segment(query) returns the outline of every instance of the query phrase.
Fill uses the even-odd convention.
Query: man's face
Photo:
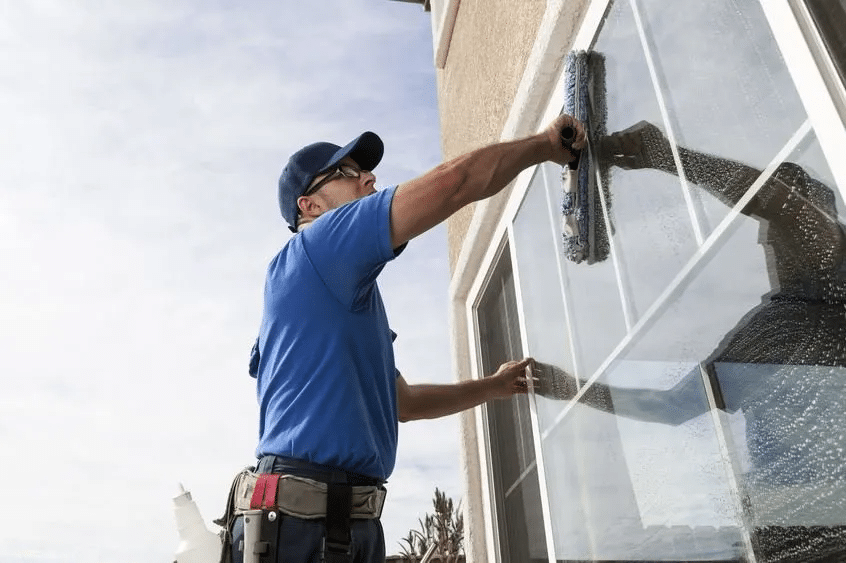
[[[341,168],[336,168],[316,177],[312,182],[304,197],[310,198],[321,207],[323,212],[333,209],[376,192],[375,187],[375,176],[369,171],[361,170],[355,161],[346,156],[339,164]]]

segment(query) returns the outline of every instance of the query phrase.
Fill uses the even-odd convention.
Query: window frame
[[[829,45],[829,39],[834,40],[825,36],[829,30],[824,30],[816,19],[823,14],[813,14],[814,10],[809,6],[810,0],[788,0],[797,23],[807,42],[809,50],[820,70],[821,75],[827,87],[842,121],[846,124],[846,45],[835,46],[839,49],[837,55],[838,61],[832,52],[833,47]],[[846,8],[841,7],[841,13],[846,13]]]

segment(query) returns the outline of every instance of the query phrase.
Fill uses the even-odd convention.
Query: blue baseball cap
[[[315,177],[333,168],[345,157],[351,157],[362,170],[371,171],[377,166],[383,156],[384,146],[379,136],[368,130],[343,147],[327,142],[319,142],[306,146],[292,155],[280,175],[278,186],[278,198],[281,214],[288,223],[291,231],[295,233],[298,211],[297,200],[304,194]]]

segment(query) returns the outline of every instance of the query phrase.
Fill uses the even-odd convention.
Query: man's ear
[[[297,205],[303,217],[315,218],[321,214],[322,210],[319,204],[315,200],[308,196],[300,196],[297,200]]]

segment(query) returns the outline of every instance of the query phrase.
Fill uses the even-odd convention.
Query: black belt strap
[[[262,511],[262,519],[259,545],[255,545],[255,551],[259,556],[259,563],[275,563],[278,559],[278,552],[279,530],[282,519],[282,515],[278,511],[270,509],[266,509]]]
[[[351,541],[350,522],[352,499],[352,488],[349,484],[335,483],[328,483],[326,518],[326,536],[324,540],[323,559],[324,563],[347,563],[351,560],[350,545]]]

